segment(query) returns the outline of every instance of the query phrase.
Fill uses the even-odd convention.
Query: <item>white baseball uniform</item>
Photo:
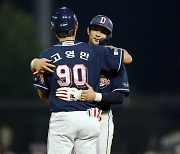
[[[71,112],[53,112],[51,115],[49,126],[48,141],[48,154],[71,154],[73,148],[75,152],[77,154],[97,154],[96,147],[96,142],[100,132],[100,125],[99,121],[97,117],[91,117],[87,111],[73,111]]]
[[[100,130],[100,134],[98,138],[97,145],[97,150],[98,154],[110,154],[111,150],[112,141],[113,137],[114,130],[113,117],[111,109],[110,111],[104,111],[101,113]]]

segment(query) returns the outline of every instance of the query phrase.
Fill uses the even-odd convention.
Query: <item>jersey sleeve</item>
[[[48,80],[48,74],[46,71],[45,73],[38,75],[35,76],[34,81],[34,87],[47,91],[49,91],[50,88]],[[40,56],[38,57],[41,58],[45,58],[44,52],[41,52]]]
[[[112,92],[121,92],[125,93],[126,97],[129,93],[129,86],[127,74],[126,69],[124,64],[122,64],[120,71],[115,74],[116,75],[112,77],[111,82],[112,88]]]
[[[118,72],[120,70],[121,66],[121,65],[123,62],[124,55],[124,51],[121,49],[112,49],[105,47],[101,46],[97,46],[100,47],[98,51],[100,54],[101,65],[101,69],[108,72],[114,71]]]
[[[46,74],[45,73],[43,74],[37,75],[34,80],[34,86],[37,88],[41,89],[45,91],[49,91],[50,88],[48,87],[50,87],[48,81]]]

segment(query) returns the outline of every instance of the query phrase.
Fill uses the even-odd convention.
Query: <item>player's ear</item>
[[[75,25],[75,29],[78,29],[78,21]]]
[[[53,28],[51,28],[52,33],[56,35],[57,33],[57,31]]]
[[[89,26],[87,29],[87,33],[89,36]]]

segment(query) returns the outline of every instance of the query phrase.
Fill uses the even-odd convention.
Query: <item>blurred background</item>
[[[65,6],[71,8],[77,15],[79,22],[79,29],[77,39],[81,41],[87,42],[88,38],[86,33],[86,29],[90,21],[95,15],[102,14],[107,16],[113,21],[114,25],[113,38],[111,42],[114,46],[125,48],[133,57],[133,63],[127,66],[128,75],[130,86],[130,94],[123,105],[113,106],[115,129],[112,150],[112,154],[180,154],[180,52],[180,13],[179,8],[180,4],[179,0],[98,0],[6,0],[0,0],[0,65],[2,68],[0,75],[0,154],[46,154],[46,142],[48,129],[49,113],[49,103],[40,101],[33,85],[33,76],[30,70],[30,62],[34,57],[38,57],[41,51],[49,47],[57,42],[55,36],[51,33],[50,26],[50,17],[54,10],[60,7]]]

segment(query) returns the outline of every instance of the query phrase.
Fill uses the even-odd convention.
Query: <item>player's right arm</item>
[[[133,61],[132,56],[126,51],[128,50],[123,49],[124,53],[124,57],[123,62],[125,64],[129,64]]]
[[[37,89],[38,94],[40,98],[40,99],[45,100],[47,100],[49,97],[49,86],[48,86],[49,84],[47,82],[47,78],[45,77],[46,75],[46,73],[43,74],[39,73],[40,74],[35,74],[34,83],[34,85]]]
[[[125,64],[129,64],[133,61],[132,57],[128,52],[127,50],[121,48],[124,52],[124,56],[123,63]],[[109,46],[105,46],[112,49],[118,49],[118,48],[111,45],[107,45]]]
[[[30,67],[32,72],[37,72],[44,73],[46,71],[52,72],[53,74],[53,69],[51,69],[55,67],[56,66],[50,63],[53,61],[45,58],[37,59],[39,58],[34,58],[31,62]]]
[[[40,98],[40,99],[45,100],[47,100],[49,97],[49,93],[41,89],[38,89],[38,94]]]
[[[53,68],[56,66],[50,63],[53,61],[45,58],[37,59],[39,58],[34,58],[31,62],[30,67],[32,72],[37,72],[44,73],[46,71],[53,72]],[[121,49],[124,51],[123,63],[126,64],[130,64],[132,61],[132,57],[125,49]],[[114,49],[117,47],[111,46],[107,46],[110,48]]]

